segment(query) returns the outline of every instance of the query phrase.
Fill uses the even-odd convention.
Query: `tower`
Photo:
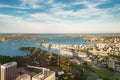
[[[15,80],[16,76],[17,63],[15,62],[11,62],[1,65],[1,80]]]

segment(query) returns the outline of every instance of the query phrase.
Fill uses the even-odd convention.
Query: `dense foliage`
[[[13,62],[13,61],[17,62],[17,66],[20,67],[25,66],[26,61],[24,57],[20,56],[11,57],[11,56],[0,55],[0,63],[1,65],[9,62]]]

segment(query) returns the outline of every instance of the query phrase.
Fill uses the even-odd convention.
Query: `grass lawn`
[[[49,69],[54,71],[55,70],[59,68],[57,66],[53,66],[51,65],[47,67]]]
[[[98,68],[94,70],[96,74],[100,77],[104,79],[113,80],[120,80],[120,77],[118,77],[113,73],[115,72],[112,72],[104,68]]]

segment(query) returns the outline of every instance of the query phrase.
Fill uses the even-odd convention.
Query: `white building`
[[[98,49],[104,48],[106,44],[96,44],[96,47],[100,48]]]
[[[79,54],[78,52],[78,57],[87,57],[87,54],[85,53],[80,52]]]
[[[59,54],[65,56],[73,56],[73,53],[69,51],[64,50],[60,50]]]

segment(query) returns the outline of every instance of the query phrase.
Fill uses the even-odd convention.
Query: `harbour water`
[[[21,52],[18,48],[26,46],[24,47],[38,47],[44,49],[45,50],[49,50],[41,46],[37,45],[35,45],[39,42],[44,42],[52,44],[58,44],[73,45],[88,45],[88,43],[84,41],[82,37],[62,37],[58,35],[38,35],[38,34],[35,36],[41,37],[41,36],[46,38],[50,38],[45,40],[41,39],[37,38],[39,39],[26,39],[12,40],[8,40],[4,42],[0,42],[0,55],[16,56],[23,56],[29,53],[22,51]],[[52,49],[48,51],[52,52],[57,53],[59,52],[57,50]]]

